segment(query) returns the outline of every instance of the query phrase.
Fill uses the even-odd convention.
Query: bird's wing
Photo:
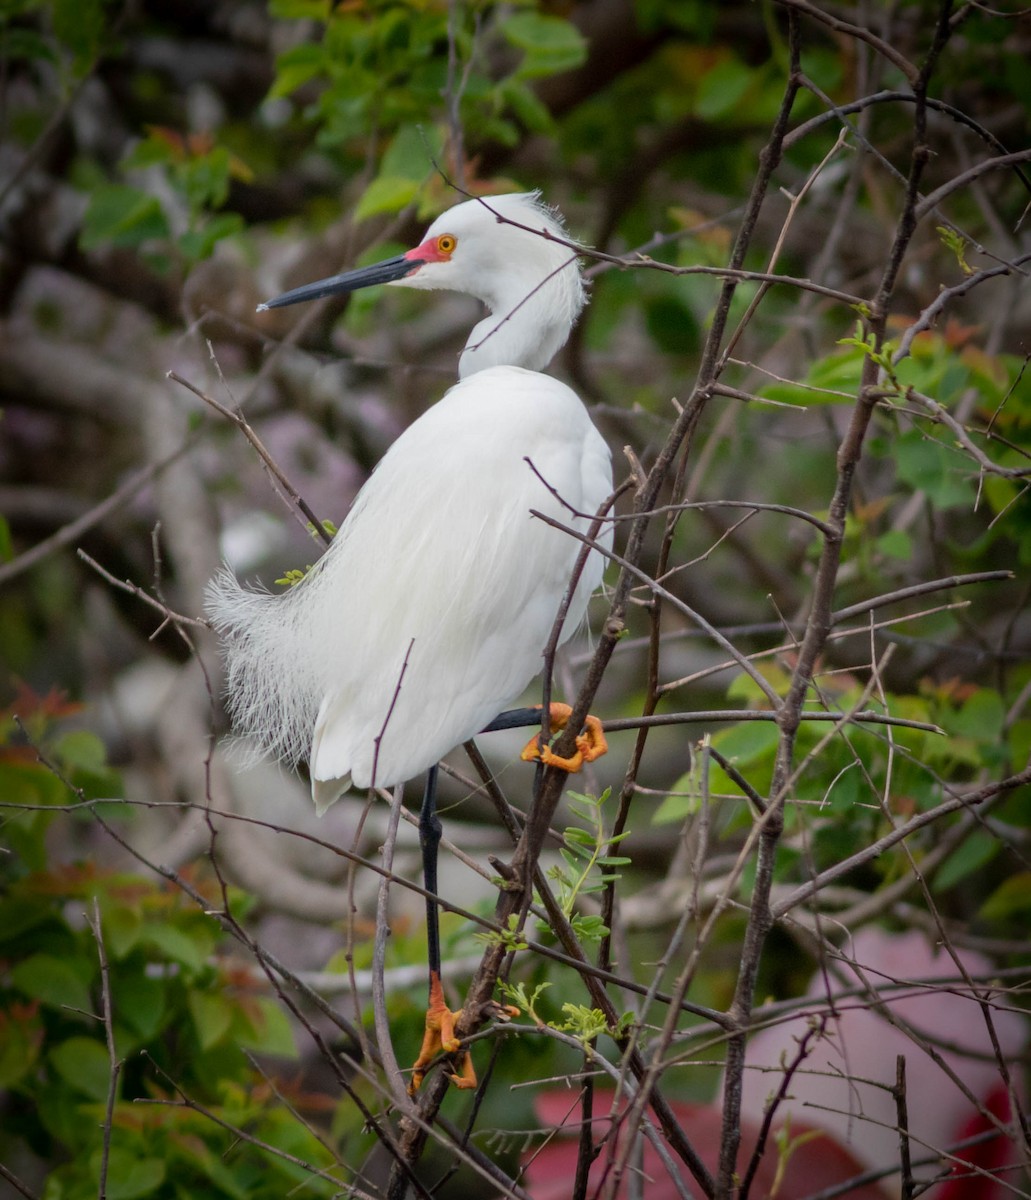
[[[608,452],[575,394],[552,378],[514,368],[493,368],[464,380],[399,438],[378,467],[312,579],[295,591],[309,594],[295,615],[311,631],[307,668],[322,689],[310,761],[314,780],[352,779],[361,788],[373,779],[384,787],[413,776],[480,729],[521,692],[536,673],[579,548],[578,541],[530,516],[531,509],[577,525],[562,501],[578,510],[593,511],[611,488]],[[580,622],[604,564],[592,561],[578,590],[563,632],[568,637]]]

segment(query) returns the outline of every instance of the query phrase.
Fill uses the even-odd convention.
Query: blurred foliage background
[[[585,247],[591,304],[553,369],[574,384],[613,448],[619,477],[653,462],[693,385],[729,252],[791,68],[785,8],[763,0],[573,0],[565,2],[330,0],[0,0],[0,775],[4,852],[0,862],[0,1192],[78,1200],[106,1181],[109,1198],[336,1194],[361,1166],[364,1195],[386,1185],[375,1066],[348,1067],[344,1099],[325,1047],[350,1036],[307,994],[300,1024],[259,965],[276,960],[358,1025],[370,1015],[367,975],[378,878],[350,868],[335,846],[375,859],[387,817],[358,797],[315,823],[303,783],[266,764],[237,770],[223,755],[218,654],[208,630],[166,616],[200,617],[204,585],[222,561],[268,584],[318,555],[236,428],[167,376],[171,370],[245,415],[320,519],[338,522],[384,449],[450,382],[475,309],[465,299],[376,290],[302,311],[255,313],[256,303],[290,287],[406,248],[458,196],[540,188]],[[883,394],[855,477],[833,607],[841,617],[822,653],[809,706],[841,715],[862,707],[939,729],[803,724],[773,895],[820,883],[766,943],[757,998],[798,996],[825,940],[873,921],[988,956],[1003,980],[1021,977],[1031,905],[1027,768],[1031,748],[1028,223],[1031,22],[1017,7],[957,3],[932,81],[922,207],[891,300],[887,346],[871,340],[866,319],[902,210],[915,110],[904,65],[925,55],[939,6],[904,0],[801,7],[803,89],[743,267],[819,286],[744,279],[734,296],[717,389],[662,501],[699,504],[677,522],[655,519],[644,563],[684,607],[658,603],[644,585],[594,707],[602,717],[769,707],[754,679],[685,614],[699,612],[785,696],[816,579],[821,537],[787,508],[824,518],[836,481],[838,448],[870,357],[878,354]],[[689,903],[700,905],[690,944],[726,889],[733,900],[699,943],[691,1000],[722,1010],[733,996],[754,862],[733,866],[752,821],[745,793],[768,794],[780,734],[774,722],[714,720],[656,728],[644,742],[622,732],[564,820],[577,830],[546,862],[589,957],[604,937],[617,968],[647,987],[659,959],[678,972],[688,950],[670,932]],[[452,859],[444,872],[445,897],[488,918],[494,904],[486,855],[507,845],[457,753],[445,834],[483,866],[481,877]],[[504,1049],[478,1128],[533,1129],[532,1095],[499,1086],[578,1069],[568,1041],[523,1037]],[[419,1043],[421,898],[393,889],[388,1013],[402,1062]],[[584,1001],[574,973],[528,955],[519,975],[543,1021],[561,1025],[563,1000]],[[714,1048],[664,1081],[677,1097],[707,1102],[717,1082]],[[511,740],[501,734],[481,746],[517,805],[531,801]],[[859,849],[924,812],[930,818],[905,841],[830,877]],[[468,922],[451,918],[448,955],[467,970],[479,947]],[[580,642],[557,668],[557,690],[572,696],[591,650]],[[500,1133],[485,1153],[513,1172],[521,1143]],[[405,828],[394,869],[415,877],[417,838]],[[606,869],[618,903],[598,916]],[[984,789],[979,807],[937,809]]]

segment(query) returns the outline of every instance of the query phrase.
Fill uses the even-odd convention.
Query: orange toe
[[[600,719],[589,714],[585,719],[583,732],[576,737],[576,753],[568,757],[556,755],[547,745],[540,746],[539,734],[531,739],[523,749],[520,756],[523,761],[540,761],[546,765],[557,767],[571,773],[578,773],[584,763],[593,761],[608,751],[608,746]],[[572,713],[571,706],[553,702],[550,706],[550,726],[553,734],[565,728]]]
[[[463,1010],[450,1011],[444,1002],[440,979],[435,973],[431,973],[430,994],[422,1046],[413,1068],[412,1078],[408,1088],[409,1095],[414,1095],[419,1089],[427,1071],[442,1053],[454,1055],[456,1070],[447,1076],[454,1086],[463,1090],[477,1088],[477,1080],[470,1053],[462,1049],[460,1040],[455,1035],[454,1027]],[[503,1023],[519,1015],[520,1011],[517,1007],[492,1001],[483,1007],[483,1015]]]
[[[450,1075],[451,1082],[461,1089],[475,1088],[477,1082],[470,1054],[466,1051],[461,1051],[461,1043],[455,1034],[455,1024],[461,1015],[461,1009],[453,1012],[445,1005],[440,978],[434,972],[431,976],[429,1003],[426,1014],[423,1040],[418,1058],[413,1065],[412,1076],[408,1090],[410,1095],[414,1095],[421,1085],[427,1070],[441,1053],[457,1055],[459,1072]]]

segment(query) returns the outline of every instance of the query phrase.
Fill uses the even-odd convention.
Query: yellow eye
[[[437,237],[437,251],[443,255],[451,255],[457,247],[457,237],[448,234]]]

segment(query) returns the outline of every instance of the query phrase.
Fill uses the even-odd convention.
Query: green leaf
[[[591,848],[595,846],[595,837],[588,831],[572,825],[564,830],[563,837],[567,844],[573,843]],[[569,847],[575,849],[575,845]]]
[[[715,120],[731,112],[737,105],[747,90],[752,80],[752,72],[742,63],[735,59],[727,59],[705,74],[700,81],[695,109],[698,116],[710,121]]]
[[[594,943],[599,942],[609,933],[609,929],[598,915],[574,914],[570,919],[570,924],[578,940],[582,942],[589,942]]]
[[[1027,762],[1031,756],[1031,719],[1023,718],[1012,723],[1008,732],[1008,743],[1011,756],[1015,762]],[[1020,804],[1019,808],[1023,815],[1023,821],[1015,814],[1007,816],[1007,819],[1019,824],[1023,827],[1031,825],[1031,804]],[[1024,789],[1020,789],[1014,796],[1019,797],[1025,794]],[[1014,807],[1011,803],[1007,803],[1007,809]]]
[[[85,1037],[72,1037],[54,1047],[49,1055],[58,1073],[71,1088],[95,1100],[102,1101],[106,1099],[110,1088],[111,1064],[106,1046],[97,1039]]]
[[[501,25],[502,32],[510,43],[525,52],[525,57],[516,74],[520,79],[549,75],[577,67],[585,61],[587,52],[586,42],[577,28],[568,21],[553,16],[530,12],[524,12],[513,15]]]
[[[51,45],[39,34],[32,30],[20,28],[9,28],[4,31],[3,44],[3,55],[9,61],[19,60],[57,62],[57,57]]]
[[[925,435],[920,430],[911,430],[896,441],[894,457],[899,478],[915,490],[924,492],[932,503],[939,508],[966,506],[973,507],[975,493],[970,479],[971,465],[965,458],[936,439]]]
[[[195,930],[188,934],[171,925],[148,923],[141,929],[140,944],[151,946],[168,958],[194,971],[200,970],[204,965],[213,947],[213,940],[205,933],[199,933]]]
[[[732,679],[727,689],[727,699],[733,701],[739,701],[743,707],[768,707],[769,703],[764,692],[750,674],[743,671]],[[791,674],[782,666],[774,662],[755,663],[756,671],[773,689],[780,696],[786,695],[791,685]],[[725,731],[716,737],[725,736]]]
[[[574,877],[580,875],[580,866],[582,862],[590,860],[590,853],[583,851],[582,849],[561,847],[559,851],[560,856],[568,867]]]
[[[816,388],[839,389],[851,394],[853,400],[861,382],[865,355],[860,349],[848,348],[833,353],[814,364],[808,378],[808,383]]]
[[[510,43],[530,53],[543,53],[559,55],[586,54],[586,43],[581,33],[572,23],[561,18],[532,12],[522,12],[512,16],[504,22],[502,28],[504,35]]]
[[[942,723],[950,732],[969,737],[979,742],[993,745],[1002,737],[1006,714],[1004,702],[1001,695],[993,689],[981,688],[972,694],[965,702],[959,712],[942,719]]]
[[[192,988],[187,997],[187,1003],[201,1047],[206,1052],[224,1037],[232,1022],[234,1011],[234,1007],[231,1001],[219,992],[203,992]]]
[[[698,811],[700,800],[696,794],[684,795],[680,794],[676,795],[671,794],[666,796],[652,815],[651,820],[653,824],[659,824],[678,823]],[[680,785],[683,779],[674,784],[673,791],[682,791]]]
[[[107,900],[101,903],[102,927],[105,944],[109,955],[115,960],[123,959],[137,943],[143,923],[142,917],[135,906]]]
[[[434,171],[434,161],[439,161],[443,146],[443,138],[436,126],[406,125],[400,128],[384,154],[380,166],[379,175],[384,178],[405,179],[421,183]]]
[[[691,308],[671,291],[646,299],[644,308],[647,331],[660,350],[669,354],[689,354],[696,350],[700,335],[699,327]]]
[[[1005,920],[1019,916],[1023,918],[1031,914],[1031,872],[1023,871],[1007,879],[994,890],[982,906],[979,913],[980,918],[984,920]]]
[[[104,744],[100,738],[86,730],[77,730],[64,734],[58,741],[56,747],[57,754],[66,765],[90,770],[97,770],[105,766],[107,756]]]
[[[157,1191],[165,1181],[166,1173],[165,1161],[156,1157],[139,1157],[131,1151],[116,1146],[111,1148],[108,1161],[106,1200],[139,1200]],[[94,1178],[99,1177],[101,1158],[98,1150],[91,1156],[90,1169]]]
[[[158,199],[139,189],[125,185],[110,184],[99,187],[92,193],[80,236],[80,245],[86,251],[108,246],[135,248],[150,240],[165,238],[169,235],[169,228]]]
[[[231,159],[228,149],[223,146],[216,146],[208,152],[188,159],[176,167],[173,177],[187,199],[194,217],[205,209],[221,207],[227,199],[231,166]]]
[[[50,772],[34,764],[14,762],[0,763],[0,794],[9,805],[60,804],[65,800],[65,785]]]
[[[143,972],[139,964],[135,962],[123,972],[119,973],[112,982],[116,1015],[142,1039],[148,1040],[154,1037],[162,1027],[167,1009],[166,1002],[166,982],[162,979],[148,977]]]
[[[500,94],[505,102],[528,131],[535,133],[549,133],[554,129],[555,123],[550,112],[532,89],[520,80],[514,78],[503,82],[499,87]]]
[[[28,930],[43,924],[50,920],[53,914],[48,906],[35,898],[25,898],[13,895],[0,899],[0,945],[15,939]]]
[[[326,63],[326,54],[320,45],[305,42],[283,53],[278,57],[276,67],[276,77],[269,92],[269,97],[273,99],[287,96],[310,81],[314,77],[324,71]],[[316,4],[328,6],[328,0],[313,0]]]
[[[876,539],[876,545],[880,552],[886,556],[908,562],[912,559],[913,552],[913,545],[911,536],[903,530],[893,530],[887,531]]]
[[[31,870],[45,872],[48,861],[48,853],[44,835],[51,818],[45,811],[33,811],[18,812],[14,806],[21,804],[58,804],[62,802],[61,797],[53,795],[44,778],[39,779],[41,786],[38,793],[31,787],[31,770],[23,774],[16,769],[0,768],[0,795],[12,808],[4,826],[4,837],[7,851]],[[56,777],[50,776],[57,783]]]
[[[74,54],[78,74],[89,67],[98,55],[105,23],[105,18],[102,0],[52,0],[52,17],[55,34]]]
[[[245,226],[242,216],[236,213],[221,213],[208,220],[201,229],[185,232],[178,240],[178,245],[185,258],[193,264],[210,257],[218,243],[225,238],[242,232]]]
[[[176,161],[177,153],[181,154],[167,138],[152,134],[136,143],[122,159],[121,166],[123,171],[141,170],[154,166],[168,167]]]
[[[88,966],[80,960],[56,957],[45,953],[37,953],[16,964],[11,970],[11,978],[14,985],[19,991],[49,1007],[60,1009],[67,1007],[88,1012],[92,1012],[92,1001],[87,981],[90,977]]]
[[[780,736],[777,724],[773,720],[740,723],[721,730],[712,737],[712,744],[743,774],[747,774],[746,768],[757,770],[772,762]],[[678,779],[670,790],[672,794],[668,795],[653,815],[652,822],[658,824],[679,821],[696,812],[700,804],[703,784],[701,755],[696,753],[691,769]],[[715,760],[710,760],[708,767],[708,790],[710,795],[743,796],[741,789],[718,765]],[[758,785],[754,779],[750,781],[762,792],[764,784]]]
[[[943,864],[939,871],[935,874],[933,885],[935,891],[940,892],[949,889],[992,860],[1001,849],[1001,843],[995,836],[979,830],[972,833]]]
[[[755,763],[772,759],[780,738],[780,732],[775,720],[763,721],[746,721],[721,730],[712,737],[713,745],[739,769]],[[710,769],[719,769],[713,761]]]
[[[569,1020],[555,1028],[571,1033],[586,1043],[608,1032],[607,1020],[601,1010],[588,1007],[582,1004],[564,1003],[561,1010]]]
[[[386,213],[397,213],[414,200],[419,187],[419,182],[410,178],[381,176],[373,180],[366,189],[356,206],[355,219],[361,220],[371,216]]]
[[[248,1005],[246,1022],[236,1021],[233,1032],[240,1045],[268,1054],[291,1059],[299,1057],[293,1030],[282,1007],[270,998],[260,998]]]
[[[0,1087],[9,1088],[23,1078],[32,1068],[38,1059],[40,1047],[43,1040],[43,1030],[38,1018],[20,1019],[12,1014],[8,1014],[0,1026]]]
[[[66,1086],[63,1081],[55,1076],[44,1083],[38,1090],[34,1099],[41,1125],[57,1141],[71,1148],[92,1148],[100,1122],[94,1122],[92,1128],[88,1128],[82,1118],[83,1099]],[[44,1193],[46,1200],[61,1200],[63,1193],[59,1192],[53,1198],[49,1186]],[[93,1196],[97,1192],[94,1183]]]

